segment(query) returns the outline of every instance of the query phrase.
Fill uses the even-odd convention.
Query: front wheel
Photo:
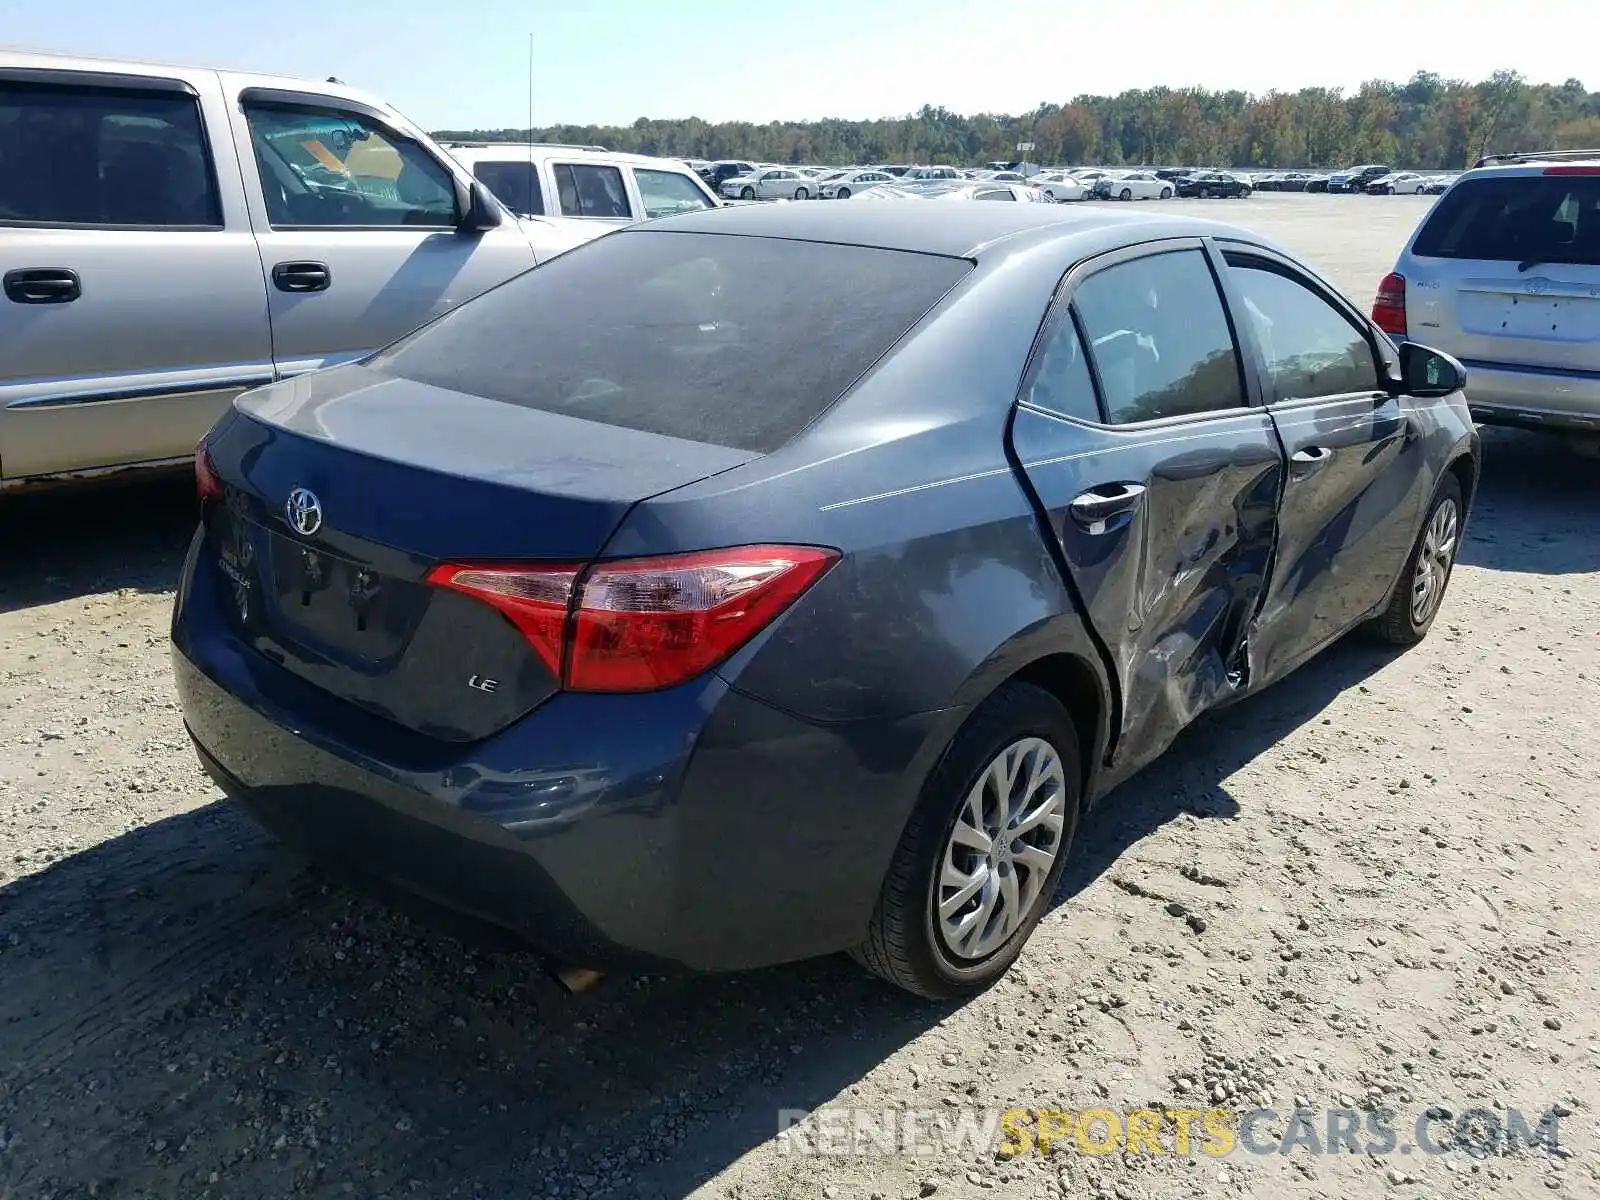
[[[1372,631],[1380,640],[1403,646],[1415,645],[1425,637],[1440,608],[1457,553],[1464,519],[1464,497],[1459,479],[1450,474],[1424,522],[1400,580],[1384,613],[1372,623]]]
[[[1119,192],[1119,199],[1123,201],[1132,201],[1132,194],[1131,189],[1125,188]]]
[[[1163,188],[1160,193],[1160,199],[1165,200],[1169,199],[1173,196],[1173,192],[1171,188]]]
[[[1199,198],[1206,199],[1210,199],[1212,194],[1210,188],[1201,188],[1198,193]]]
[[[741,199],[750,200],[755,199],[756,193],[752,187],[743,187],[740,193]]]
[[[964,723],[926,784],[893,857],[863,943],[851,952],[866,968],[907,991],[931,1000],[973,995],[994,983],[1013,963],[1051,902],[1076,830],[1080,805],[1081,775],[1077,732],[1069,714],[1051,694],[1030,684],[1005,683]]]
[[[839,199],[849,199],[851,195],[850,189],[845,187],[837,189],[836,196]]]

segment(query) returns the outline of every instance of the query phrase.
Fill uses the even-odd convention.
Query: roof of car
[[[158,72],[219,72],[242,77],[261,87],[283,87],[351,100],[394,112],[393,106],[377,96],[338,81],[249,71],[216,64],[175,62],[166,60],[83,56],[54,51],[0,45],[0,69],[36,69],[142,75]]]
[[[544,144],[512,143],[466,146],[445,143],[444,147],[453,157],[470,164],[487,161],[505,161],[526,162],[532,159],[544,160],[551,159],[573,162],[590,161],[670,170],[689,174],[693,169],[679,159],[581,147]]]
[[[1212,221],[1167,214],[1150,214],[1109,206],[1067,206],[1047,204],[930,204],[911,199],[855,202],[744,205],[666,217],[649,223],[645,230],[732,234],[847,244],[974,258],[995,242],[1038,230],[1042,236],[1069,236],[1120,226],[1129,228],[1129,242],[1151,238],[1226,234],[1260,241],[1243,231]]]

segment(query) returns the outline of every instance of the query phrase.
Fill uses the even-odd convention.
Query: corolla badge
[[[290,528],[302,536],[311,536],[320,529],[323,517],[321,504],[317,496],[308,489],[297,487],[291,491],[285,505],[285,515]]]

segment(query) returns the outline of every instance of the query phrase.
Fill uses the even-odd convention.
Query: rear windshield
[[[373,356],[368,365],[391,374],[504,402],[675,437],[766,454],[782,445],[834,402],[972,267],[967,260],[909,252],[755,237],[623,230],[561,255],[472,301]]]
[[[1461,182],[1438,201],[1419,232],[1412,251],[1419,256],[1530,263],[1600,265],[1600,176],[1540,176],[1491,177]]]

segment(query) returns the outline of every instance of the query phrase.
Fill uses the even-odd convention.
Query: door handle
[[[1320,446],[1309,446],[1296,451],[1291,457],[1291,464],[1306,471],[1314,470],[1324,465],[1331,459],[1333,452],[1331,448]]]
[[[63,268],[30,268],[7,271],[2,279],[5,296],[17,304],[50,304],[71,302],[79,298],[82,293],[80,277],[73,271]]]
[[[1124,482],[1091,489],[1081,494],[1070,502],[1069,509],[1074,519],[1090,534],[1104,534],[1114,528],[1120,528],[1123,522],[1116,519],[1130,514],[1137,505],[1146,489],[1142,484]]]
[[[271,275],[275,286],[280,290],[292,293],[303,293],[325,291],[331,286],[331,272],[326,264],[308,261],[279,263],[272,268]]]

